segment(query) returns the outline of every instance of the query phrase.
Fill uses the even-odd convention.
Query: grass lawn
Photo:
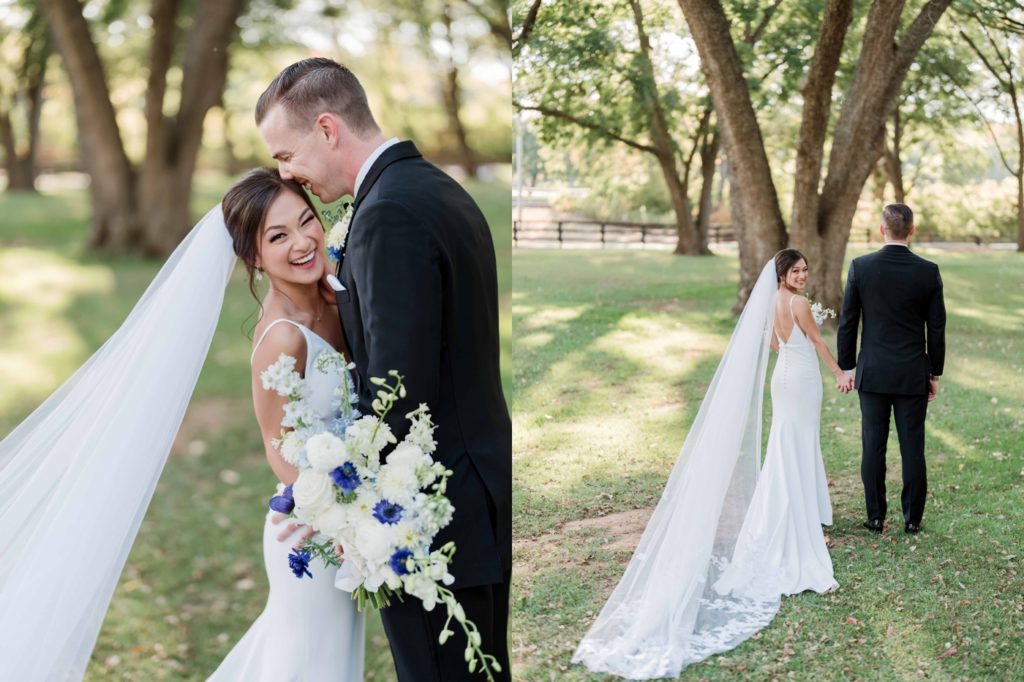
[[[261,546],[264,511],[276,481],[266,463],[251,404],[249,358],[256,305],[247,291],[243,268],[237,267],[228,290],[220,322],[183,426],[129,559],[103,626],[86,680],[204,680],[262,610],[267,590]],[[38,196],[0,194],[0,273],[0,436],[8,432],[57,387],[120,325],[161,264],[137,258],[99,258],[83,251],[89,210],[86,192],[71,190]],[[510,310],[511,198],[507,176],[496,182],[468,184],[487,216],[495,235],[502,291],[503,375],[510,382],[511,317]],[[394,680],[390,654],[377,616],[372,615],[368,632],[366,680]],[[197,216],[214,204],[229,182],[227,178],[201,176],[192,205]]]
[[[860,528],[865,515],[859,471],[859,410],[855,394],[842,396],[823,378],[822,444],[836,521],[828,533],[839,591],[828,595],[804,594],[784,599],[780,613],[769,627],[736,649],[685,670],[683,679],[983,679],[1020,679],[1024,672],[1024,588],[1021,541],[1024,524],[1024,259],[1016,253],[954,253],[922,248],[919,252],[941,265],[948,313],[947,360],[939,398],[929,407],[927,458],[930,487],[922,534],[904,535],[899,507],[900,467],[895,432],[888,445],[890,525],[881,537]],[[518,251],[513,256],[514,387],[513,391],[515,534],[512,649],[517,680],[603,680],[570,663],[570,655],[616,583],[658,498],[735,322],[728,312],[734,300],[738,265],[734,257],[689,258],[654,252]]]

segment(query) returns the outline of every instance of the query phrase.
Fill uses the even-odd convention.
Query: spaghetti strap
[[[303,333],[303,337],[308,341],[305,329],[302,325],[292,320],[285,318],[278,318],[269,324],[254,345],[252,353],[250,357],[250,364],[251,364],[256,352],[256,351],[272,327],[280,322],[285,322],[291,324],[297,328]]]

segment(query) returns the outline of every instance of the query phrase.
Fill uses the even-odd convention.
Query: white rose
[[[395,549],[394,534],[390,528],[373,519],[368,522],[364,522],[357,530],[356,541],[360,554],[371,564],[387,563]]]
[[[319,531],[329,536],[336,541],[343,530],[347,525],[349,521],[347,510],[343,505],[336,504],[332,504],[325,510],[316,515],[313,526]]]
[[[311,469],[299,471],[298,477],[293,485],[293,494],[296,505],[303,508],[307,514],[317,515],[335,502],[335,489],[332,481],[328,475]]]
[[[326,432],[311,437],[306,444],[307,458],[312,468],[323,473],[328,473],[348,461],[348,451],[344,442],[332,434]]]

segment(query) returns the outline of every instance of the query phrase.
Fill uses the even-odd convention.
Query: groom
[[[882,532],[887,509],[885,486],[885,458],[891,412],[894,416],[901,451],[903,483],[902,508],[906,533],[919,532],[926,498],[925,423],[927,404],[937,396],[945,355],[944,332],[946,318],[942,283],[938,266],[911,253],[906,240],[915,232],[912,210],[904,204],[891,204],[884,208],[880,230],[886,244],[877,252],[854,259],[849,268],[838,332],[838,365],[847,372],[855,369],[862,416],[862,475],[868,519],[864,526],[874,532]],[[859,357],[856,352],[858,325],[864,322]]]
[[[409,394],[397,403],[387,420],[400,440],[409,429],[403,415],[425,402],[437,425],[435,458],[452,471],[446,493],[456,509],[453,520],[437,537],[437,546],[453,540],[458,548],[450,567],[455,597],[481,632],[481,650],[496,657],[502,668],[498,680],[509,680],[507,629],[511,567],[511,425],[500,382],[496,262],[490,229],[475,202],[455,181],[424,159],[412,142],[384,138],[373,117],[362,86],[348,69],[329,59],[311,58],[284,68],[261,96],[256,107],[256,123],[283,177],[296,180],[328,204],[348,194],[355,197],[349,233],[336,276],[327,277],[335,293],[347,345],[357,369],[361,412],[369,415],[376,388],[368,380],[395,370],[402,374]],[[380,612],[401,682],[476,680],[463,657],[466,641],[460,627],[443,647],[437,643],[446,621],[443,607],[426,612],[417,598],[405,598]]]

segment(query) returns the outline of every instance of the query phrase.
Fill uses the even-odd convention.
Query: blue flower
[[[375,505],[373,515],[381,523],[390,525],[398,523],[401,519],[404,510],[402,506],[391,502],[384,498]]]
[[[361,479],[353,463],[348,462],[330,472],[330,476],[337,487],[342,491],[343,495],[350,495],[358,488],[361,483]]]
[[[393,570],[396,575],[401,576],[410,573],[406,566],[406,560],[414,555],[408,548],[399,548],[392,556],[389,561],[389,567]]]
[[[340,438],[344,438],[346,430],[351,425],[352,421],[343,417],[332,419],[328,424],[328,431]]]
[[[276,512],[286,514],[290,514],[293,510],[295,505],[292,490],[292,485],[288,485],[280,495],[275,496],[270,499],[269,504],[270,509]]]
[[[304,575],[309,577],[313,577],[308,568],[311,557],[310,553],[306,551],[294,550],[289,555],[289,567],[296,577],[301,579]]]
[[[341,250],[337,248],[333,247],[328,247],[327,250],[328,255],[332,260],[336,261],[340,260]]]

